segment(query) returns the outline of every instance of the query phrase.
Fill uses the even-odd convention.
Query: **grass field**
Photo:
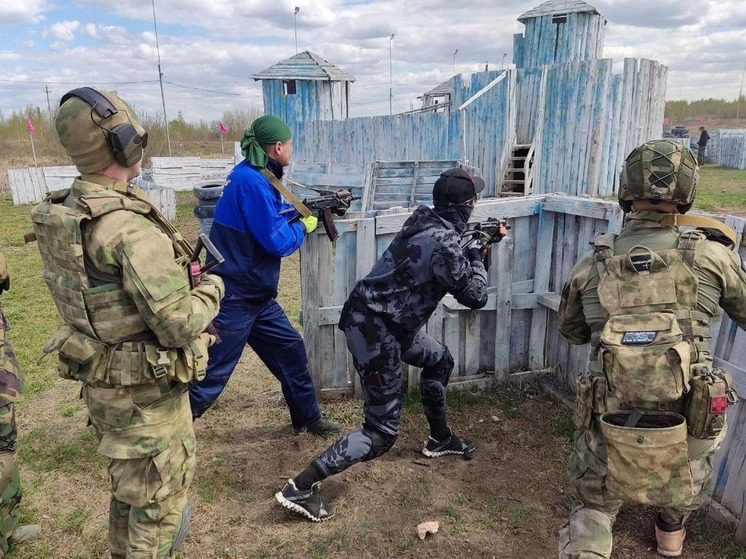
[[[449,420],[458,432],[468,433],[478,444],[473,460],[425,461],[418,452],[428,431],[417,394],[409,396],[404,411],[402,435],[395,449],[379,460],[359,465],[325,483],[325,490],[338,508],[337,518],[317,526],[290,515],[275,504],[271,494],[329,443],[306,434],[292,437],[288,413],[282,402],[279,386],[253,353],[247,349],[227,389],[214,409],[197,422],[198,469],[190,496],[195,518],[181,558],[306,558],[449,557],[556,558],[557,532],[575,502],[563,469],[572,431],[569,412],[530,383],[520,387],[501,386],[479,393],[462,392],[449,395]],[[48,292],[39,277],[41,266],[36,244],[23,245],[22,234],[30,229],[29,206],[14,207],[7,196],[0,197],[0,246],[8,258],[12,278],[12,289],[2,299],[11,326],[10,336],[26,375],[27,392],[19,404],[19,459],[25,492],[22,508],[23,521],[41,523],[44,537],[13,550],[11,558],[107,558],[108,478],[105,459],[96,454],[97,443],[79,395],[79,385],[56,378],[54,356],[37,364],[42,347],[59,320]],[[616,527],[615,559],[654,557],[653,510],[629,506],[622,511]],[[732,545],[727,531],[700,515],[690,524],[686,557],[699,559],[746,558],[746,549]],[[300,306],[299,263],[296,255],[284,261],[279,299],[296,326]],[[323,403],[324,412],[354,430],[362,420],[359,401],[336,400]],[[197,223],[191,215],[192,200],[189,193],[178,193],[177,224],[189,239],[196,237]],[[440,533],[421,542],[414,536],[417,522],[439,520]]]

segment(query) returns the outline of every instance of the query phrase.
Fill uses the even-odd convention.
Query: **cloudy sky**
[[[186,120],[215,120],[232,108],[261,107],[261,88],[249,76],[295,53],[293,7],[301,7],[297,17],[298,51],[310,50],[357,77],[351,92],[351,116],[388,114],[389,46],[393,60],[394,111],[403,111],[419,105],[416,96],[451,77],[454,66],[457,73],[499,68],[512,62],[512,36],[524,28],[515,18],[541,2],[526,0],[469,0],[462,2],[438,0],[155,0],[166,101],[169,118],[181,110]],[[139,109],[155,113],[161,109],[151,0],[3,0],[0,4],[0,108],[6,115],[29,104],[46,108],[45,84],[49,86],[52,106],[70,88],[87,85],[116,90]],[[608,19],[604,56],[618,60],[627,57],[649,57],[670,66],[667,99],[737,98],[746,56],[746,0],[597,0],[592,3]]]

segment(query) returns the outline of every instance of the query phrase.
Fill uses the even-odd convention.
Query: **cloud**
[[[48,7],[46,0],[6,0],[0,3],[0,24],[38,23],[43,20],[42,14]]]
[[[298,49],[316,53],[357,78],[351,89],[352,115],[388,114],[389,54],[392,58],[394,110],[403,111],[419,104],[416,97],[451,77],[452,73],[483,70],[486,61],[492,71],[512,61],[513,34],[525,30],[516,18],[542,0],[471,0],[468,4],[437,0],[372,0],[361,2],[338,0],[220,0],[156,0],[163,79],[190,88],[209,89],[224,93],[213,93],[164,84],[169,114],[181,109],[188,120],[219,118],[224,110],[261,106],[261,85],[248,77],[296,53],[294,24],[297,20]],[[693,99],[708,96],[736,98],[746,51],[746,2],[739,0],[597,0],[592,2],[607,20],[604,55],[618,60],[625,57],[649,57],[669,66],[668,97]],[[68,82],[114,88],[139,108],[153,114],[162,110],[158,85],[157,58],[150,6],[116,0],[54,0],[62,3],[46,15],[63,20],[46,26],[43,32],[55,45],[47,49],[22,47],[25,35],[12,44],[0,40],[0,51],[18,51],[23,57],[3,65],[13,75],[26,75],[28,80]],[[34,88],[11,90],[0,84],[0,107],[6,113],[31,103],[47,103]],[[7,0],[23,8],[42,0]],[[60,94],[73,86],[51,85]],[[292,16],[295,5],[302,7],[296,19]],[[148,83],[103,84],[111,81]],[[83,36],[96,40],[73,42]],[[92,65],[91,60],[108,62]]]
[[[70,21],[63,21],[55,23],[45,29],[42,35],[45,38],[52,38],[57,40],[61,45],[61,42],[68,42],[75,39],[75,34],[81,26],[81,22],[76,20]]]

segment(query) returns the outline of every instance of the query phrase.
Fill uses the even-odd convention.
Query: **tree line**
[[[240,140],[244,132],[262,112],[257,109],[237,109],[225,112],[220,120],[190,122],[186,120],[182,111],[178,111],[176,118],[169,121],[172,156],[208,154],[220,153],[221,137],[219,125],[220,121],[229,130],[223,137],[227,157],[233,154],[233,142]],[[29,105],[24,110],[14,111],[9,117],[0,110],[0,152],[9,149],[11,144],[29,143],[28,120],[34,128],[33,140],[38,155],[65,158],[64,150],[59,144],[54,126],[54,115],[36,106]],[[165,127],[161,113],[151,113],[135,110],[138,119],[149,135],[146,156],[168,156],[168,149]]]
[[[722,119],[735,119],[737,115],[741,118],[746,118],[746,96],[742,95],[740,99],[740,112],[737,100],[728,101],[723,99],[702,99],[693,101],[679,100],[667,101],[665,107],[665,115],[673,124],[688,119],[695,119],[699,117],[716,117]]]

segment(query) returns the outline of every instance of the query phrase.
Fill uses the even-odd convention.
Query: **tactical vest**
[[[707,366],[711,361],[709,350],[710,315],[697,310],[698,279],[693,270],[694,256],[698,244],[707,238],[697,230],[681,233],[677,247],[666,250],[653,251],[641,245],[632,247],[627,254],[614,254],[616,235],[604,235],[595,241],[595,257],[599,280],[597,291],[606,321],[602,331],[597,333],[598,363],[606,378],[609,392],[623,403],[647,409],[679,401],[689,390],[690,377],[695,366]]]
[[[44,265],[42,276],[65,323],[54,335],[45,349],[45,353],[60,350],[60,376],[87,382],[97,382],[117,386],[131,386],[174,377],[183,382],[191,380],[180,365],[179,360],[194,361],[195,357],[207,359],[198,348],[186,348],[189,357],[183,355],[184,348],[179,350],[159,348],[153,333],[145,323],[132,300],[123,289],[120,277],[117,282],[94,285],[86,269],[86,259],[83,244],[83,230],[102,216],[118,210],[131,211],[147,217],[171,238],[178,265],[186,268],[190,259],[191,247],[166,219],[148,202],[137,197],[133,198],[108,190],[97,191],[77,198],[72,206],[62,204],[70,193],[70,188],[52,193],[32,211],[34,230]]]

